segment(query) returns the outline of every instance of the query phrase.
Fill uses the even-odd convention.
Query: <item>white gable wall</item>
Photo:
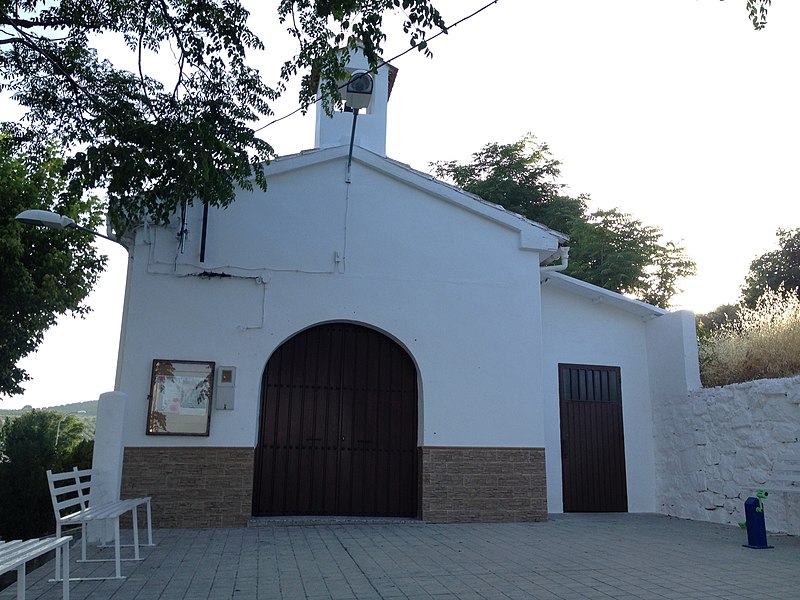
[[[639,316],[574,295],[544,283],[542,287],[542,319],[545,344],[543,368],[543,387],[545,407],[548,508],[550,512],[563,512],[558,372],[558,363],[618,366],[621,370],[623,415],[628,493],[628,507],[630,512],[655,512],[655,485],[652,419],[646,322]]]
[[[130,395],[126,446],[254,446],[257,437],[261,379],[268,357],[281,343],[299,331],[322,322],[342,320],[366,324],[384,332],[404,346],[417,364],[421,398],[419,445],[454,446],[542,447],[545,442],[540,373],[542,333],[539,316],[538,252],[520,250],[520,233],[380,174],[355,160],[349,187],[344,181],[345,157],[293,171],[274,172],[267,192],[244,193],[225,211],[210,210],[205,264],[199,264],[201,207],[189,208],[189,236],[182,254],[177,249],[176,228],[138,230],[129,282],[129,298],[119,387]],[[213,411],[209,438],[144,435],[151,364],[154,359],[210,360],[238,367],[235,410]],[[203,271],[223,272],[234,277],[209,279],[196,276]]]

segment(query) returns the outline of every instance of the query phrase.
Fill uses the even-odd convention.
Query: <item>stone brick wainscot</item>
[[[544,448],[430,447],[419,449],[419,519],[430,522],[464,522],[537,521],[547,519],[545,456]],[[253,485],[254,449],[239,447],[129,447],[125,449],[122,482],[122,497],[149,495],[153,497],[153,519],[155,527],[243,527],[251,517]]]
[[[427,522],[492,522],[534,521],[547,519],[545,452],[544,448],[446,447],[421,447],[420,452],[420,517]]]
[[[244,527],[251,515],[254,460],[254,449],[241,447],[125,447],[122,480],[122,497],[152,496],[152,511],[154,527]]]

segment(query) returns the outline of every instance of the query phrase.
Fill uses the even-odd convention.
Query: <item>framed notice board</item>
[[[146,435],[185,435],[208,436],[209,432],[215,363],[210,361],[191,361],[167,359],[154,359],[152,369]]]

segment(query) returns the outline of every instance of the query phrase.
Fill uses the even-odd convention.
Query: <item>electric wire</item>
[[[447,33],[452,29],[482,12],[494,4],[498,3],[500,0],[493,0],[472,13],[456,21],[435,34],[425,41],[426,47],[435,39],[441,35]],[[256,133],[307,109],[322,100],[321,97],[299,107],[293,111],[273,120],[266,124],[253,130]],[[377,73],[378,69],[391,62],[400,58],[411,51],[419,48],[419,45],[408,48],[390,59],[383,60],[368,72]],[[348,85],[349,81],[339,86],[340,90]]]

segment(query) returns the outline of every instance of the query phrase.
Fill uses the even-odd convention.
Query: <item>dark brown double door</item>
[[[366,327],[345,323],[331,323],[305,330],[285,342],[269,359],[262,382],[260,429],[256,455],[253,508],[254,516],[289,515],[417,516],[417,379],[415,366],[406,351],[386,336]]]
[[[587,365],[559,364],[559,375],[562,467],[563,508],[565,512],[627,512],[627,493],[620,369],[615,367]]]

